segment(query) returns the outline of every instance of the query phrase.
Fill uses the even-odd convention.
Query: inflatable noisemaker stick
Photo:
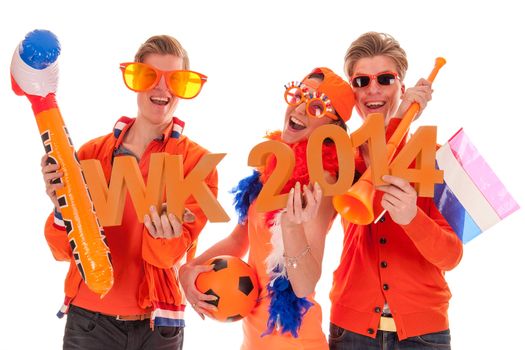
[[[351,187],[347,193],[333,196],[333,205],[337,212],[344,218],[350,222],[355,224],[364,225],[370,224],[374,218],[372,203],[373,197],[375,190],[371,176],[370,166],[355,184]],[[404,114],[398,126],[390,138],[387,144],[387,159],[389,164],[392,159],[399,144],[408,131],[412,122],[420,109],[419,103],[413,102]],[[437,57],[435,63],[435,65],[427,80],[432,83],[440,69],[446,62],[445,58]],[[384,210],[377,219],[384,215]]]
[[[64,187],[56,191],[61,213],[74,259],[79,271],[87,286],[94,292],[100,294],[102,298],[111,288],[113,284],[113,271],[109,249],[107,245],[104,233],[95,214],[94,207],[74,149],[56,102],[55,95],[58,79],[58,70],[57,59],[60,53],[60,43],[53,33],[43,30],[35,30],[27,35],[15,51],[13,57],[11,65],[11,78],[13,90],[17,95],[25,95],[31,103],[44,147],[48,157],[48,163],[59,164],[64,175],[54,183],[62,182]]]

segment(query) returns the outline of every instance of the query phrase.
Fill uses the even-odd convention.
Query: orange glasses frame
[[[333,120],[337,120],[339,119],[336,115],[332,113],[333,109],[330,99],[323,93],[319,93],[316,91],[313,92],[309,91],[305,84],[301,82],[292,82],[285,85],[285,89],[284,98],[287,104],[291,106],[297,106],[304,102],[306,103],[306,111],[309,117],[321,118],[324,116],[326,116]],[[318,115],[311,113],[310,110],[312,103],[320,103],[322,107],[322,112]],[[297,103],[291,103],[287,98],[291,96],[297,98],[296,90],[301,93],[301,97]]]
[[[160,80],[161,76],[165,77],[166,84],[172,94],[180,98],[186,99],[190,99],[195,98],[199,94],[202,89],[203,85],[207,82],[207,76],[203,74],[194,71],[188,70],[180,70],[164,71],[160,70],[155,67],[145,63],[139,62],[128,62],[126,63],[121,63],[120,68],[122,72],[124,82],[126,86],[131,90],[137,92],[141,92],[148,91],[152,89],[157,85]],[[171,80],[170,75],[177,72],[185,72],[192,73],[198,75],[201,80],[201,84],[198,90],[194,96],[189,97],[179,96],[170,84]],[[156,78],[149,88],[145,89],[135,89],[128,85],[126,81],[125,74],[127,67],[132,64],[141,65],[145,66],[153,70],[156,74]]]

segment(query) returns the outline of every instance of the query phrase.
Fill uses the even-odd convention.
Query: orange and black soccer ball
[[[230,322],[236,321],[248,315],[256,305],[260,290],[255,270],[238,257],[228,256],[218,256],[207,261],[204,265],[214,265],[213,269],[207,272],[201,273],[197,278],[195,283],[198,290],[205,294],[217,296],[217,300],[207,302],[217,307],[218,311],[208,311],[217,321]]]

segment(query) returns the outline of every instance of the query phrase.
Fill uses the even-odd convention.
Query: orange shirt
[[[261,289],[260,304],[256,307],[252,313],[243,319],[243,325],[244,337],[241,349],[252,350],[264,350],[277,349],[281,350],[292,349],[306,349],[317,350],[328,349],[326,338],[322,330],[322,317],[320,305],[313,300],[313,295],[309,296],[308,300],[314,304],[308,311],[303,319],[298,338],[295,338],[288,333],[283,335],[274,330],[272,334],[261,337],[261,334],[267,329],[268,309],[270,302],[266,288],[269,278],[266,272],[266,266],[265,261],[271,251],[272,247],[270,242],[271,234],[265,222],[265,213],[257,213],[254,207],[255,201],[249,208],[247,224],[248,225],[249,247],[249,255],[248,262],[256,271]]]
[[[141,314],[146,311],[139,306],[138,295],[139,287],[144,278],[143,260],[141,255],[142,241],[142,224],[139,223],[131,200],[128,194],[123,215],[122,225],[118,226],[104,228],[109,248],[110,247],[113,269],[114,267],[114,285],[105,297],[101,299],[99,295],[91,291],[85,283],[81,283],[79,287],[78,293],[72,302],[75,305],[86,309],[116,315],[126,315]]]

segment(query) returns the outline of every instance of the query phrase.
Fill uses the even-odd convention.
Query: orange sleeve
[[[459,264],[462,257],[463,247],[460,240],[435,206],[431,201],[428,216],[422,209],[418,207],[418,211],[414,219],[408,225],[400,225],[411,239],[421,254],[431,263],[440,269],[445,271],[449,271]]]
[[[206,217],[198,204],[191,195],[185,203],[185,208],[189,209],[195,216],[195,221],[191,223],[183,223],[183,231],[180,237],[169,239],[156,239],[150,235],[148,230],[144,227],[143,234],[143,242],[142,249],[143,259],[147,262],[159,268],[170,268],[183,257],[186,252],[190,249],[193,243],[198,237],[205,225],[207,221]],[[206,178],[206,183],[216,198],[218,190],[218,175],[216,169]]]
[[[65,227],[56,221],[61,219],[59,213],[51,213],[48,217],[45,226],[44,232],[46,240],[50,248],[54,258],[59,261],[70,261],[72,254],[71,248],[68,239]]]

